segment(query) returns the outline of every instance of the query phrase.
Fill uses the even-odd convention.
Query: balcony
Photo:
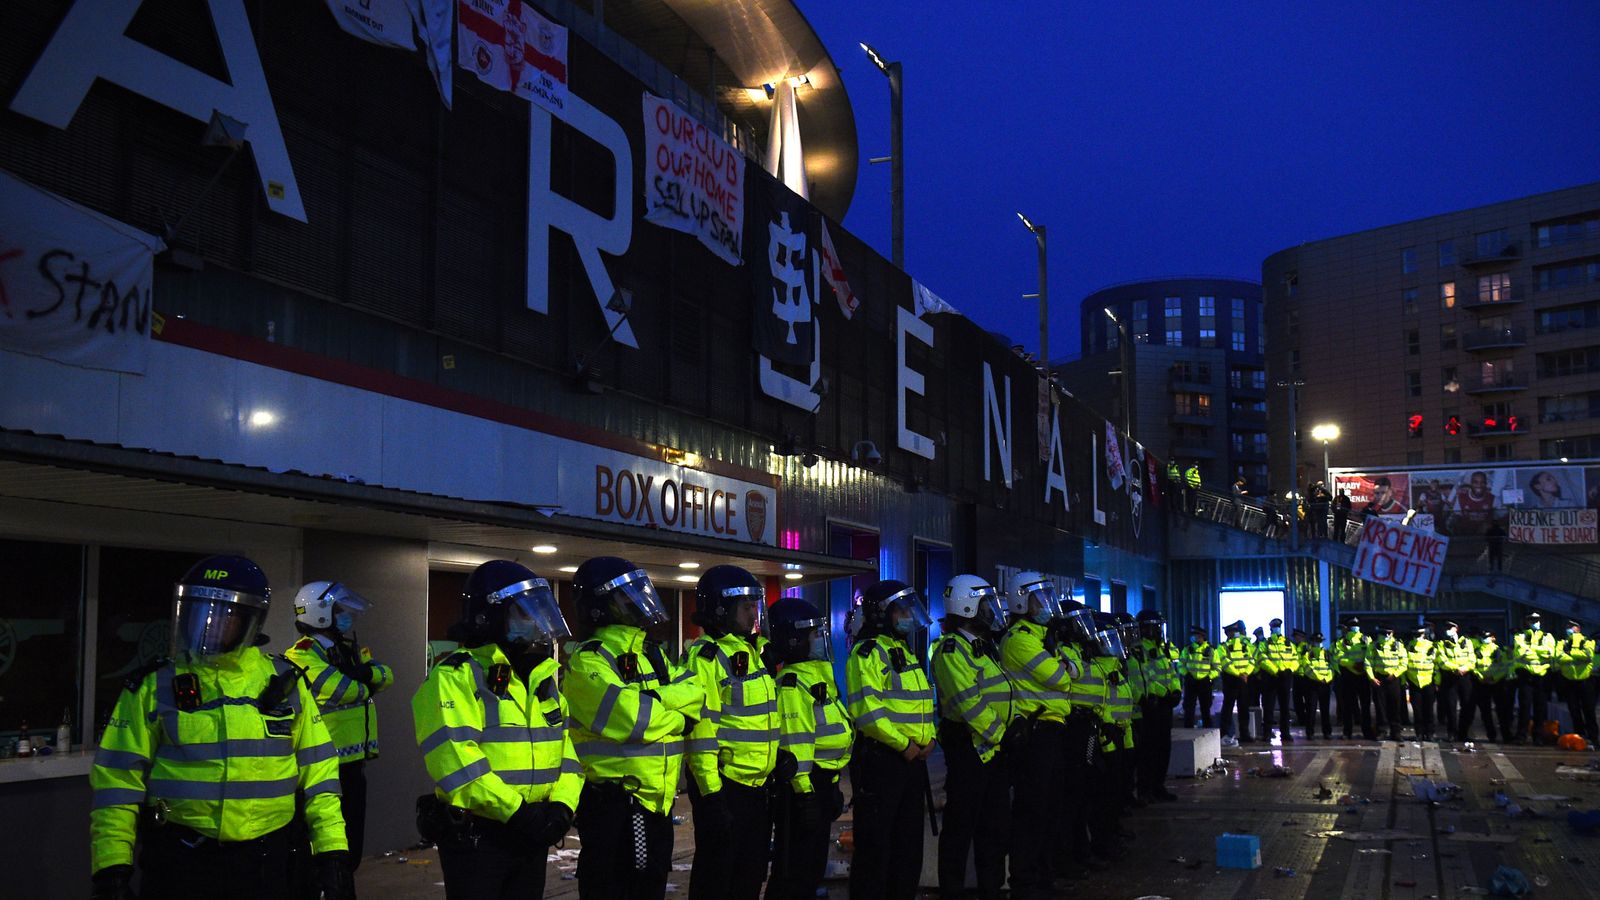
[[[1527,345],[1527,329],[1523,327],[1511,327],[1507,328],[1481,328],[1465,334],[1461,336],[1461,346],[1469,351],[1519,347]]]
[[[1463,386],[1464,392],[1472,395],[1502,392],[1510,392],[1526,390],[1528,386],[1525,379],[1513,373],[1475,381],[1466,382]]]
[[[1169,374],[1168,385],[1171,390],[1196,392],[1209,394],[1215,391],[1215,387],[1208,378],[1203,378],[1197,373],[1186,373],[1172,370]]]
[[[1514,243],[1508,243],[1499,249],[1488,253],[1466,255],[1459,261],[1462,267],[1470,269],[1503,265],[1516,261],[1520,258],[1520,251],[1518,245]]]
[[[1513,414],[1501,419],[1475,423],[1467,423],[1466,429],[1468,437],[1477,438],[1512,437],[1533,433],[1533,418]]]
[[[1229,413],[1230,420],[1237,426],[1259,429],[1265,427],[1267,422],[1267,412],[1248,409],[1231,409]]]
[[[1205,426],[1210,426],[1216,424],[1215,420],[1208,411],[1193,411],[1185,413],[1174,411],[1169,418],[1170,423],[1175,424]]]
[[[1507,289],[1499,292],[1498,297],[1493,299],[1486,299],[1474,290],[1461,299],[1459,306],[1463,310],[1481,312],[1505,308],[1522,303],[1526,300],[1526,293],[1522,285],[1512,285]]]
[[[1266,399],[1266,389],[1264,384],[1254,384],[1247,382],[1242,382],[1237,385],[1231,385],[1229,391],[1232,396],[1247,399]]]

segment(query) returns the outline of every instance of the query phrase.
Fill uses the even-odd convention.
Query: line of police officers
[[[1280,618],[1270,622],[1271,635],[1245,639],[1243,621],[1225,627],[1226,640],[1219,646],[1210,645],[1205,628],[1196,627],[1179,660],[1184,679],[1184,725],[1193,728],[1198,708],[1201,724],[1210,728],[1214,680],[1222,681],[1221,729],[1245,744],[1253,740],[1246,711],[1260,699],[1266,739],[1275,726],[1284,742],[1293,742],[1289,721],[1290,702],[1307,739],[1319,728],[1325,740],[1333,737],[1331,701],[1335,694],[1343,739],[1352,739],[1358,725],[1364,739],[1400,739],[1402,725],[1412,724],[1418,740],[1468,740],[1474,718],[1481,715],[1488,740],[1520,744],[1548,737],[1530,732],[1547,721],[1549,694],[1558,694],[1568,706],[1574,733],[1596,743],[1594,640],[1583,633],[1581,623],[1570,619],[1561,638],[1544,631],[1541,614],[1533,611],[1509,644],[1501,644],[1491,630],[1469,638],[1454,621],[1438,622],[1438,635],[1427,625],[1417,626],[1406,641],[1399,640],[1393,623],[1381,625],[1377,639],[1363,633],[1359,617],[1346,617],[1332,646],[1326,646],[1320,632],[1309,637],[1297,628],[1285,639]],[[1240,715],[1237,733],[1233,728],[1236,709]]]
[[[514,561],[485,562],[465,582],[457,651],[436,664],[412,699],[415,735],[435,790],[417,801],[418,831],[438,847],[448,897],[539,897],[544,889],[547,850],[577,826],[579,896],[610,899],[664,896],[673,853],[671,806],[685,766],[696,834],[690,896],[812,898],[825,875],[831,824],[844,809],[839,776],[850,766],[854,811],[853,896],[910,898],[922,869],[923,817],[933,815],[926,760],[938,744],[947,761],[945,818],[936,855],[942,892],[960,894],[972,858],[980,897],[1000,896],[1009,856],[1013,896],[1046,895],[1053,881],[1110,865],[1131,837],[1118,823],[1126,804],[1176,799],[1163,785],[1182,663],[1158,613],[1111,617],[1062,598],[1037,572],[1015,575],[1004,593],[977,576],[959,575],[946,586],[942,634],[922,658],[929,618],[919,592],[900,581],[878,581],[860,597],[843,694],[834,682],[828,618],[803,598],[783,598],[767,609],[760,581],[737,566],[713,566],[698,580],[694,618],[704,631],[674,662],[645,630],[668,619],[647,573],[623,559],[600,556],[574,574],[575,613],[590,630],[560,672],[556,648],[571,635],[549,582]],[[354,638],[367,601],[338,582],[312,582],[295,597],[299,640],[278,658],[260,650],[270,591],[261,569],[244,557],[218,555],[195,565],[175,587],[173,655],[131,679],[108,724],[91,775],[92,886],[95,898],[352,898],[366,811],[363,763],[378,752],[373,696],[393,683],[393,673]]]

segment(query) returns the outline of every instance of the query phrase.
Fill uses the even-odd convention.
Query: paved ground
[[[1557,773],[1557,766],[1600,766],[1595,754],[1478,745],[1478,752],[1461,752],[1451,745],[1356,741],[1297,743],[1290,749],[1228,749],[1225,773],[1208,779],[1176,779],[1171,784],[1181,801],[1130,811],[1124,826],[1137,835],[1126,860],[1116,868],[1070,886],[1062,897],[1281,900],[1308,898],[1455,898],[1486,894],[1497,865],[1518,867],[1534,887],[1533,898],[1600,897],[1600,836],[1580,837],[1566,824],[1568,811],[1600,809],[1600,768],[1580,775]],[[431,850],[369,859],[357,875],[361,897],[391,899],[444,897],[437,857]],[[1215,869],[1214,837],[1226,831],[1260,836],[1263,867],[1252,872]],[[577,841],[569,837],[568,849],[552,854],[547,897],[576,897],[576,881],[561,877],[575,866]],[[686,896],[693,837],[686,823],[678,829],[674,896]],[[1412,780],[1424,778],[1460,785],[1457,798],[1431,804],[1415,797]],[[1275,765],[1293,769],[1290,777],[1253,776],[1252,768],[1270,772]],[[933,839],[928,838],[924,884],[932,884]],[[1524,813],[1513,818],[1496,802],[1497,791]],[[848,896],[841,880],[829,883],[832,898]],[[839,826],[849,827],[849,812]]]

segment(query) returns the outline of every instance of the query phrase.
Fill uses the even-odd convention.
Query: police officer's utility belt
[[[139,819],[140,825],[139,833],[141,841],[171,845],[180,845],[192,850],[230,848],[270,842],[282,836],[290,826],[286,826],[258,837],[241,841],[222,841],[184,825],[168,821],[164,809],[159,806],[143,806],[140,811]]]
[[[416,823],[419,835],[425,840],[435,844],[465,845],[476,846],[481,840],[508,834],[508,826],[504,823],[474,814],[466,810],[446,803],[433,794],[418,796],[416,804]]]

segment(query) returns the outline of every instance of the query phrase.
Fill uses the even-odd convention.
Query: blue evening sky
[[[799,5],[841,67],[857,121],[862,164],[846,227],[890,256],[889,166],[865,161],[890,152],[887,82],[856,44],[864,40],[905,68],[906,258],[910,273],[985,327],[1037,349],[1037,306],[1020,295],[1036,290],[1035,248],[1015,214],[1020,209],[1049,228],[1052,358],[1078,356],[1078,303],[1087,293],[1111,283],[1177,274],[1213,274],[1258,279],[1265,256],[1299,243],[1600,179],[1600,2],[1305,3],[865,2],[861,0],[799,0]]]

